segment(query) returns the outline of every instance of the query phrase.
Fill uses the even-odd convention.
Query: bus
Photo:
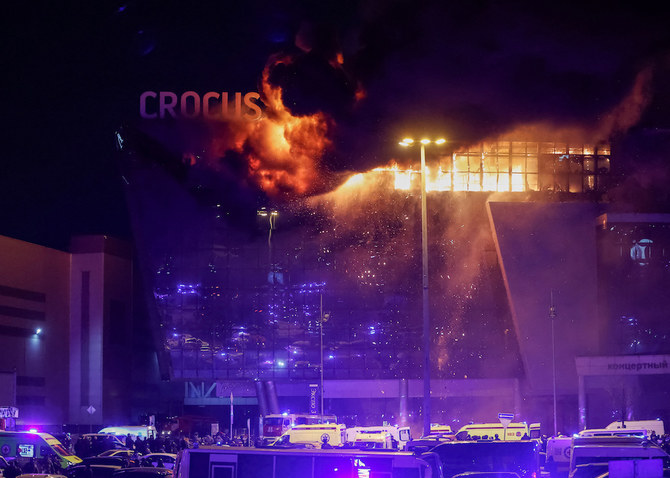
[[[333,415],[288,414],[271,414],[263,417],[263,437],[265,437],[265,442],[271,442],[282,435],[291,428],[297,425],[337,424],[337,417]]]
[[[525,440],[503,441],[481,440],[479,441],[460,441],[446,442],[436,446],[430,450],[439,456],[441,463],[444,477],[450,477],[457,474],[469,472],[508,473],[515,473],[521,478],[540,478],[540,446],[538,440]]]
[[[203,447],[195,449],[184,449],[178,455],[174,470],[174,478],[332,478],[340,477],[435,478],[429,462],[408,452],[370,451],[351,449],[264,449],[240,447]]]
[[[4,458],[12,457],[20,461],[26,461],[32,458],[37,459],[45,459],[52,455],[56,455],[60,462],[62,469],[71,465],[80,463],[82,460],[78,457],[69,453],[58,440],[50,434],[44,433],[0,431],[0,452]]]

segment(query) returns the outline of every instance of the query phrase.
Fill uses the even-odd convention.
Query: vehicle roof
[[[113,476],[128,475],[128,474],[137,475],[141,474],[144,475],[159,475],[161,476],[172,475],[172,471],[164,468],[144,467],[129,467],[127,468],[123,468],[114,472]]]
[[[260,448],[238,447],[201,446],[196,449],[186,449],[181,451],[188,453],[209,453],[213,452],[225,454],[233,454],[237,453],[266,455],[279,454],[315,455],[326,454],[350,456],[368,455],[372,453],[376,456],[382,456],[387,455],[393,457],[412,457],[416,456],[412,452],[390,451],[373,451],[368,452],[364,450],[343,448],[323,449],[289,448]]]
[[[467,429],[492,428],[506,428],[500,423],[483,423],[479,424],[472,424],[464,425],[461,430]],[[507,428],[527,428],[527,424],[522,422],[513,422],[508,424]]]
[[[572,452],[572,456],[614,457],[625,456],[654,456],[663,457],[668,455],[665,451],[655,445],[649,446],[619,445],[599,444],[598,445],[574,446]]]
[[[65,476],[60,474],[32,473],[29,473],[25,474],[21,474],[16,477],[18,478],[66,478]]]
[[[290,417],[291,416],[303,417],[316,418],[336,418],[336,416],[334,415],[325,415],[303,414],[269,414],[264,416],[264,418]]]
[[[651,442],[648,442],[645,438],[637,436],[583,436],[579,437],[574,437],[572,440],[574,446],[599,445],[611,445],[615,446],[636,445],[640,445]]]
[[[593,433],[601,433],[605,436],[611,436],[617,434],[646,434],[648,430],[640,428],[623,428],[621,429],[586,429],[579,432],[579,435],[582,436]]]
[[[328,430],[341,428],[344,426],[341,424],[300,424],[302,425],[297,425],[291,428],[291,430],[317,430],[328,429]]]

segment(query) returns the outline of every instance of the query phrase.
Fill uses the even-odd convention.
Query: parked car
[[[89,456],[81,460],[83,465],[89,464],[90,465],[106,465],[117,466],[120,468],[127,465],[130,458],[126,456]]]
[[[145,467],[133,467],[129,468],[125,468],[115,471],[112,476],[114,478],[172,478],[173,474],[172,471],[165,468]]]
[[[117,465],[93,464],[80,464],[78,465],[68,467],[65,472],[68,478],[111,478],[113,473],[122,468]],[[90,470],[86,469],[90,467]]]
[[[30,473],[26,474],[22,474],[17,477],[18,478],[67,478],[63,475],[58,474],[38,473]]]
[[[164,468],[172,470],[175,464],[177,456],[176,454],[166,453],[151,453],[140,457],[140,463],[144,466],[148,466]]]
[[[123,457],[131,457],[137,454],[138,453],[134,450],[126,449],[111,449],[103,452],[96,456],[102,456]]]

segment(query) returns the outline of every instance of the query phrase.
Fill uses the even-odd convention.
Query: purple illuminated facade
[[[254,382],[270,382],[282,411],[305,412],[309,386],[320,378],[320,319],[323,313],[323,350],[326,410],[358,424],[389,421],[417,423],[421,400],[420,252],[419,248],[418,197],[414,191],[395,191],[390,179],[358,205],[356,214],[345,221],[330,214],[328,203],[279,205],[275,209],[220,199],[222,186],[199,167],[160,168],[130,161],[128,195],[145,283],[152,293],[147,302],[162,337],[161,365],[165,379],[186,382],[184,406],[227,406],[232,391],[251,417],[263,411]],[[601,190],[582,194],[556,189],[503,194],[491,199],[486,192],[432,192],[428,199],[431,290],[433,422],[458,423],[494,420],[498,411],[513,411],[521,421],[551,423],[552,393],[549,308],[552,292],[557,310],[557,385],[560,427],[568,432],[584,425],[604,426],[603,417],[577,412],[587,397],[575,359],[627,351],[611,349],[609,337],[622,327],[621,319],[611,320],[607,314],[622,314],[623,306],[609,299],[617,281],[606,280],[608,237],[599,231],[597,219],[607,208],[597,201]],[[582,155],[567,155],[559,160],[580,165],[579,174],[591,174]],[[636,415],[649,415],[639,406]],[[656,352],[665,346],[657,339]]]

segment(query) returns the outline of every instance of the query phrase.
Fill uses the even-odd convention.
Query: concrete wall
[[[0,236],[0,351],[0,371],[16,371],[17,381],[16,397],[19,414],[18,426],[37,426],[47,423],[64,423],[66,419],[67,401],[69,329],[69,254],[26,242]],[[34,334],[39,327],[41,334]]]
[[[552,341],[549,311],[552,292],[557,317],[555,321],[556,369],[557,390],[559,394],[576,394],[578,381],[574,360],[576,356],[596,354],[598,345],[596,227],[597,205],[590,203],[502,203],[490,202],[489,209],[491,224],[514,321],[526,377],[525,396],[552,395]]]

